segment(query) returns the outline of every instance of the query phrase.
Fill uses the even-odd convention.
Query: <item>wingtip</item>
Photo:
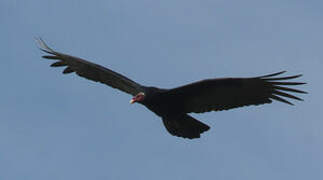
[[[41,37],[34,37],[35,40],[38,45],[38,48],[42,51],[48,53],[53,54],[56,52],[50,48],[44,41]]]
[[[259,78],[266,78],[279,75],[284,73],[288,71],[283,70],[285,71],[282,71],[275,73],[270,74],[258,77]]]
[[[280,72],[281,73],[276,73],[272,75],[269,75],[261,77],[261,79],[265,80],[266,81],[277,81],[284,80],[295,79],[300,77],[304,75],[303,74],[299,74],[291,76],[279,77],[273,77],[273,75],[276,76],[282,73]],[[303,83],[297,83],[300,84],[305,84]]]
[[[279,102],[285,103],[290,105],[294,105],[294,104],[290,102],[283,98],[273,94],[269,97],[272,99],[276,100],[277,101],[281,101]]]

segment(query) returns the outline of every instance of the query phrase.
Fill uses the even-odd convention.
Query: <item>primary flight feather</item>
[[[296,82],[284,81],[300,77],[302,75],[298,75],[283,77],[276,77],[286,71],[257,77],[245,78],[224,78],[208,79],[171,89],[162,89],[155,87],[150,87],[144,86],[120,74],[102,66],[95,64],[83,59],[65,54],[55,51],[48,47],[42,39],[37,39],[41,50],[49,54],[42,57],[56,61],[50,66],[55,67],[66,66],[62,73],[66,74],[74,72],[78,75],[93,81],[100,82],[134,96],[129,103],[139,103],[145,106],[156,114],[161,117],[168,132],[172,135],[191,139],[200,137],[200,134],[210,129],[209,126],[195,119],[187,114],[192,112],[197,113],[226,110],[251,105],[258,105],[272,102],[274,100],[293,105],[288,99],[303,100],[289,93],[306,93],[306,92],[285,86],[292,86],[306,84],[302,82]]]

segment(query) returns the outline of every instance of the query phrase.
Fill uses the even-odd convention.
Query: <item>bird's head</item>
[[[132,104],[136,102],[140,102],[144,100],[145,98],[145,93],[141,92],[139,93],[130,100],[130,104]]]

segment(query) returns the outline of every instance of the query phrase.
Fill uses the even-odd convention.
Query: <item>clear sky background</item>
[[[248,0],[162,0],[100,0],[94,1],[64,0],[0,0],[0,48],[0,180],[7,180],[98,180],[151,179],[162,180],[169,179],[184,180],[206,179],[229,180],[323,179],[323,112],[322,106],[323,24],[323,1],[313,0],[274,0],[270,1]],[[206,78],[221,77],[244,77],[257,76],[287,70],[287,75],[304,74],[299,80],[309,83],[299,88],[310,93],[306,95],[299,95],[306,100],[293,106],[275,102],[268,105],[247,107],[228,111],[192,115],[211,126],[211,130],[203,134],[201,139],[191,140],[174,137],[167,133],[160,119],[141,105],[128,103],[131,96],[101,84],[86,80],[75,75],[61,75],[62,69],[48,67],[50,62],[44,60],[33,38],[41,36],[51,47],[59,51],[82,57],[115,70],[142,84],[169,88]]]

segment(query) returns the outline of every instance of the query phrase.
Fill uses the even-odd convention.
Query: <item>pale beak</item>
[[[131,99],[129,103],[131,104],[135,103],[135,100],[133,99]]]

